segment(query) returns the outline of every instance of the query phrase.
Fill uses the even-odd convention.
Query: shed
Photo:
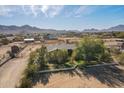
[[[23,40],[25,41],[23,42],[27,43],[31,43],[35,41],[34,38],[27,38]]]

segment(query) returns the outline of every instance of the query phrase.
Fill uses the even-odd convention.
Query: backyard
[[[66,84],[66,83],[64,83],[66,80],[66,79],[70,78],[70,80],[68,82],[67,80],[67,86],[70,87],[75,87],[73,84],[77,84],[75,79],[80,78],[78,82],[84,77],[86,81],[86,79],[90,79],[91,76],[91,80],[90,84],[92,81],[92,79],[99,83],[99,84],[101,85],[97,87],[107,86],[103,84],[101,84],[101,81],[99,82],[99,78],[107,76],[108,74],[108,77],[112,75],[109,74],[114,74],[114,72],[112,73],[113,70],[121,71],[114,65],[107,65],[95,67],[87,68],[89,66],[93,66],[98,64],[101,65],[106,63],[107,64],[113,63],[113,59],[112,59],[111,55],[108,50],[100,39],[91,37],[85,37],[87,38],[83,38],[81,42],[78,44],[77,44],[75,49],[57,49],[48,52],[47,48],[44,45],[40,48],[30,54],[29,60],[28,67],[25,71],[24,76],[21,81],[21,86],[19,87],[37,87],[41,85],[42,86],[46,87],[50,87],[49,84],[49,78],[51,82],[51,80],[54,80],[53,76],[62,78],[58,81],[61,82],[61,79],[62,79],[62,83],[64,84],[57,87],[62,87]],[[72,82],[76,82],[69,86],[68,84],[69,82],[73,76],[74,76],[74,81]],[[87,87],[89,86],[80,85],[80,82],[79,85],[77,87]],[[46,71],[45,70],[49,73],[40,73],[42,72]],[[70,69],[66,71],[65,69]],[[106,80],[103,82],[106,83]],[[123,76],[122,74],[122,78],[124,78]],[[94,86],[90,86],[88,87],[92,87]],[[53,85],[52,87],[54,87],[54,84]],[[107,79],[109,78],[104,78]],[[52,73],[51,71],[52,69]],[[83,82],[82,80],[81,82]],[[58,85],[60,83],[57,84]],[[56,88],[57,86],[55,86]],[[115,87],[114,85],[113,87]],[[105,73],[105,76],[104,75]],[[100,74],[100,77],[99,76]],[[65,78],[66,77],[68,78]]]

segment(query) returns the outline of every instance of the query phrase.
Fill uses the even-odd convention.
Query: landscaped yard
[[[59,69],[68,68],[81,67],[81,68],[86,66],[98,64],[102,64],[104,62],[112,62],[112,60],[111,56],[109,52],[104,45],[102,41],[103,40],[97,39],[99,38],[85,37],[87,38],[83,38],[81,42],[78,44],[77,45],[76,49],[72,50],[58,49],[48,52],[47,48],[44,46],[43,46],[39,49],[37,49],[34,53],[33,51],[30,55],[28,67],[25,71],[25,76],[22,80],[21,88],[22,87],[31,87],[33,83],[37,77],[37,72],[47,70]]]

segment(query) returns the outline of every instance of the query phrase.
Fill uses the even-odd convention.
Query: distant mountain
[[[0,25],[0,33],[59,33],[74,32],[80,32],[77,30],[62,30],[48,29],[43,29],[36,27],[28,25],[19,26],[13,25],[8,26],[4,25]],[[83,32],[97,32],[102,31],[100,32],[105,31],[105,32],[112,31],[124,31],[124,25],[116,25],[118,26],[111,27],[107,29],[106,28],[101,30],[96,29],[94,28],[88,29],[84,29]]]
[[[124,31],[124,25],[116,25],[118,26],[111,27],[108,29],[106,30],[111,31]]]
[[[102,32],[106,31],[104,32],[117,31],[124,31],[124,25],[116,25],[118,26],[114,26],[112,27],[99,30],[94,28],[88,29],[84,29],[83,32]]]
[[[95,32],[100,30],[93,28],[89,29],[85,29],[82,31],[87,32]]]
[[[64,33],[65,31],[66,30],[61,30],[59,31],[60,30],[50,29],[43,29],[32,26],[28,25],[19,26],[11,25],[10,26],[0,25],[0,33],[43,33],[41,32],[45,33],[43,32],[50,33],[58,33],[58,30],[60,34],[61,33]]]

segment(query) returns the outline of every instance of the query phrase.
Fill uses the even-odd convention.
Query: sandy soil
[[[90,68],[83,70],[79,70],[71,72],[52,73],[46,74],[41,75],[40,78],[36,79],[36,80],[33,87],[40,88],[44,87],[57,88],[82,88],[89,87],[87,88],[93,87],[91,88],[108,87],[124,87],[124,67],[109,66],[111,67],[100,67]],[[16,87],[19,83],[19,82],[23,75],[23,73],[27,65],[28,61],[27,62],[30,52],[35,50],[41,46],[42,45],[28,45],[20,54],[18,58],[15,58],[7,62],[7,63],[0,67],[0,87],[4,88],[11,87]],[[0,51],[2,51],[1,49]]]
[[[36,88],[40,88],[44,87],[45,88],[84,88],[89,87],[87,88],[94,87],[98,87],[96,88],[103,87],[109,87],[107,85],[103,84],[95,78],[94,77],[90,77],[89,79],[84,76],[83,75],[81,79],[81,77],[77,75],[71,76],[69,74],[65,74],[57,73],[59,74],[55,74],[50,77],[48,84],[45,85],[45,84],[39,82],[33,87]]]
[[[15,87],[19,84],[19,82],[23,75],[23,73],[27,65],[28,61],[27,61],[29,57],[30,52],[35,50],[41,46],[39,45],[28,45],[20,54],[18,58],[14,58],[14,59],[8,61],[7,63],[0,67],[0,87],[4,88],[5,86],[5,88],[10,87],[8,88]],[[30,49],[31,47],[31,51]]]
[[[41,78],[35,82],[34,86],[32,87],[39,88],[45,88],[43,87],[52,88],[100,88],[117,87],[124,87],[124,69],[121,69],[117,67],[102,67],[98,68],[94,67],[96,68],[90,68],[83,70],[84,71],[79,70],[72,72],[64,72],[51,74],[47,74],[41,75]]]
[[[10,46],[6,45],[2,46],[0,46],[0,58],[4,57],[2,56],[6,54],[9,49],[10,51]]]

